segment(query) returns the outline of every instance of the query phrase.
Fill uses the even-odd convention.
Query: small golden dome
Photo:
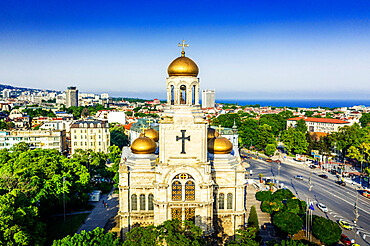
[[[150,129],[146,129],[144,132],[144,134],[142,133],[141,132],[140,136],[144,136],[145,133],[145,136],[155,141],[156,142],[158,142],[159,138],[159,134],[158,131],[152,128],[148,128]]]
[[[216,130],[212,128],[208,128],[207,133],[207,141],[211,139],[215,138],[219,136],[219,134]]]
[[[183,50],[181,58],[179,57],[172,61],[167,70],[169,76],[190,76],[195,77],[198,75],[199,71],[197,64],[194,61],[187,57],[185,57],[185,53]]]
[[[154,153],[157,147],[156,143],[151,138],[143,136],[142,138],[141,136],[136,139],[135,139],[131,145],[131,149],[132,153],[137,154],[150,154]]]
[[[224,137],[218,137],[216,138],[210,139],[208,142],[208,152],[214,154],[228,154],[232,151],[233,147],[232,143],[226,138]]]

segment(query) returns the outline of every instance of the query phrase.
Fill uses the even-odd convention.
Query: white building
[[[109,126],[107,122],[95,120],[90,122],[89,120],[85,121],[81,120],[82,121],[77,121],[72,124],[70,128],[71,136],[71,154],[75,153],[76,149],[81,149],[86,150],[90,149],[96,152],[102,152],[107,153],[110,145],[110,137]]]
[[[329,133],[336,132],[338,131],[340,127],[342,127],[346,125],[350,125],[350,122],[336,119],[324,118],[303,117],[294,117],[296,118],[291,118],[287,120],[287,128],[292,127],[296,127],[297,121],[301,120],[302,118],[306,123],[308,132],[316,132]]]
[[[126,123],[126,119],[125,112],[121,111],[113,111],[108,113],[108,123],[118,123],[122,125],[125,125]]]
[[[66,137],[66,132],[58,130],[50,131],[52,130],[21,130],[17,131],[0,131],[0,149],[8,148],[8,149],[21,142],[25,142],[32,148],[52,149],[56,149],[62,153],[67,150]]]
[[[192,221],[203,230],[205,235],[217,235],[224,238],[235,235],[237,229],[244,227],[246,220],[246,200],[245,169],[241,164],[231,153],[233,146],[229,140],[223,137],[216,137],[215,130],[208,128],[208,123],[201,110],[199,103],[199,87],[198,68],[194,61],[186,57],[184,50],[181,57],[174,60],[168,67],[167,90],[167,104],[159,122],[159,132],[152,128],[145,130],[144,134],[133,141],[130,154],[125,153],[126,158],[121,161],[119,172],[119,208],[120,226],[122,234],[137,226],[160,225],[166,220],[175,219]],[[156,154],[157,144],[160,151]]]
[[[215,90],[211,90],[205,89],[203,90],[202,91],[202,108],[214,108],[215,106]]]

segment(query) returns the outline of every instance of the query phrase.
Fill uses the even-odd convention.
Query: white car
[[[328,208],[323,204],[322,203],[318,203],[317,206],[322,212],[327,213],[328,212]]]
[[[296,179],[303,180],[303,176],[301,175],[297,175],[293,177]]]

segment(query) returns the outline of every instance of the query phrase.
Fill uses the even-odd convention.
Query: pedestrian
[[[105,205],[105,201],[103,199],[102,203],[104,207]]]
[[[105,208],[107,208],[107,203],[104,204]]]

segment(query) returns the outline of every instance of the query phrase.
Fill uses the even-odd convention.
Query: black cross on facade
[[[186,130],[181,130],[182,135],[181,137],[177,136],[176,137],[176,141],[182,140],[182,149],[181,154],[186,154],[185,149],[185,140],[191,141],[190,140],[190,136],[186,137],[185,138],[185,134]]]

